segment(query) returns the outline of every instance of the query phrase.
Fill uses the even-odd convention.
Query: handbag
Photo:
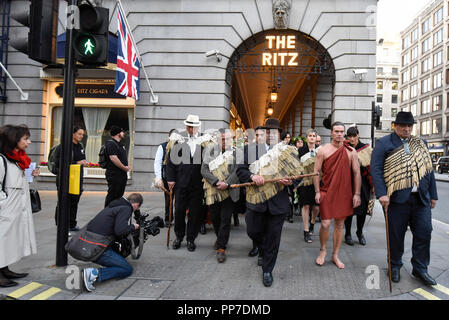
[[[38,190],[34,189],[30,189],[30,198],[32,213],[35,213],[41,211],[42,207],[41,206],[40,194],[39,196]]]
[[[72,236],[65,246],[66,251],[74,258],[78,260],[85,261],[93,262],[97,260],[104,252],[115,238],[116,237],[110,236],[106,236],[95,233],[87,230],[87,224],[78,232]]]

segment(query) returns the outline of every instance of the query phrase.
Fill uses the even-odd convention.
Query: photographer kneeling
[[[134,193],[125,198],[123,197],[113,201],[94,218],[87,225],[87,231],[102,235],[106,237],[117,238],[127,235],[139,228],[139,224],[130,224],[131,217],[132,213],[139,209],[143,201],[142,195],[138,193]],[[97,282],[99,283],[114,278],[125,278],[131,275],[133,271],[132,267],[126,260],[126,259],[116,252],[110,247],[109,245],[102,255],[93,262],[106,268],[84,268],[83,273],[84,285],[89,292],[95,290],[94,283]]]

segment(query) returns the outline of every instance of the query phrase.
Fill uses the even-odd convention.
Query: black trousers
[[[409,224],[413,237],[412,244],[412,256],[411,263],[414,269],[419,272],[426,272],[430,261],[430,248],[432,227],[431,212],[430,206],[423,205],[418,194],[412,193],[408,201],[403,204],[399,204],[391,202],[388,208],[389,234],[390,245],[391,263],[392,267],[398,268],[402,267],[402,256],[404,252],[404,239]]]
[[[214,230],[217,237],[217,248],[225,250],[229,239],[231,227],[231,220],[234,210],[234,203],[230,196],[228,198],[218,203],[215,203],[210,206],[211,219],[212,219]]]
[[[108,192],[105,201],[105,207],[107,207],[110,202],[117,199],[122,197],[125,191],[127,180],[127,173],[123,171],[111,170],[106,170],[106,178],[108,185]]]
[[[69,208],[69,229],[71,229],[77,226],[77,214],[78,206],[82,192],[81,190],[80,195],[76,195],[68,194]],[[55,224],[58,225],[58,219],[59,203],[58,203],[55,210]]]
[[[364,214],[359,214],[361,215],[356,214],[352,214],[354,215],[348,216],[345,220],[345,231],[346,231],[345,235],[347,236],[351,235],[351,231],[353,216],[356,216],[357,218],[357,229],[356,233],[357,235],[361,235],[363,232],[363,228],[365,223],[366,217],[366,215]]]
[[[175,188],[175,196],[176,200],[175,205],[175,233],[177,238],[182,240],[187,233],[187,240],[193,242],[197,237],[202,219],[202,211],[203,191],[201,183],[199,187]],[[186,212],[189,209],[187,224],[186,221]],[[186,226],[188,228],[186,233]]]
[[[247,233],[259,249],[259,255],[263,255],[263,264],[262,266],[263,272],[272,272],[276,262],[279,249],[283,224],[287,214],[273,215],[268,211],[264,212],[255,212],[247,208],[245,219],[247,226]]]

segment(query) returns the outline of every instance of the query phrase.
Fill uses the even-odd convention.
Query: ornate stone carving
[[[275,29],[286,29],[288,28],[290,12],[291,7],[289,2],[285,0],[276,0],[273,4],[273,16]]]

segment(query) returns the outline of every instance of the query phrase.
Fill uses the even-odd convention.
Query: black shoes
[[[76,226],[74,227],[69,229],[70,232],[77,232],[81,230],[78,226]]]
[[[2,274],[6,279],[17,279],[22,278],[28,276],[28,273],[16,273],[8,269],[8,267],[3,267],[5,268],[0,269],[0,271]]]
[[[249,257],[253,257],[257,255],[258,255],[259,251],[258,247],[253,247],[249,253],[248,254]]]
[[[358,234],[357,232],[357,236],[359,240],[359,243],[364,246],[365,244],[366,246],[366,241],[364,235],[362,234]]]
[[[355,245],[354,244],[354,243],[352,239],[351,235],[346,235],[345,238],[345,243],[351,246]]]
[[[314,229],[314,224],[312,223],[310,223],[309,228],[309,234],[312,235],[313,235]]]
[[[10,287],[18,285],[18,283],[14,281],[4,278],[1,278],[0,276],[0,287]]]
[[[193,241],[187,241],[187,247],[188,251],[192,252],[195,251],[196,247],[196,246]]]
[[[437,284],[435,280],[426,272],[423,273],[413,270],[412,273],[413,276],[419,279],[425,284],[429,286],[435,285]]]
[[[172,248],[176,250],[180,248],[182,240],[182,239],[177,238],[177,239],[173,241]]]
[[[226,259],[226,257],[225,250],[223,249],[218,249],[217,252],[216,256],[217,258],[218,263],[224,263]]]
[[[265,287],[270,287],[272,285],[273,281],[273,277],[271,272],[264,272],[263,275],[263,283]]]
[[[307,243],[312,243],[312,239],[310,235],[310,232],[308,231],[304,231],[304,241]]]
[[[392,282],[398,283],[400,280],[400,269],[398,268],[393,268],[392,266],[391,271],[391,278]]]
[[[200,229],[200,233],[204,235],[207,233],[207,232],[205,224],[201,224]]]

